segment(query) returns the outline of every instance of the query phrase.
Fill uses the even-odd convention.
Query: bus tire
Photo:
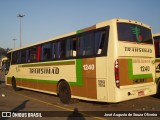
[[[12,86],[15,91],[19,91],[20,89],[19,87],[18,89],[16,82],[16,80],[13,76],[12,81]]]
[[[65,104],[69,104],[71,101],[71,90],[69,84],[65,81],[63,81],[59,83],[58,91],[60,92],[58,92],[59,98],[61,101],[61,102]]]

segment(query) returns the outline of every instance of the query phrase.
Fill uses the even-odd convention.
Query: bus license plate
[[[144,91],[140,91],[139,93],[138,91],[138,96],[143,96],[144,95]]]

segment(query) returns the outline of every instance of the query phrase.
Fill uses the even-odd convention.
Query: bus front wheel
[[[13,76],[12,81],[12,86],[15,91],[21,90],[17,87],[17,85],[16,80]]]
[[[62,103],[67,104],[69,104],[71,101],[71,92],[69,84],[65,81],[63,81],[59,83],[59,91],[58,89],[59,93],[59,97]]]

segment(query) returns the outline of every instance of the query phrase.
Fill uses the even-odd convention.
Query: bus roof
[[[157,34],[153,34],[153,37],[160,36],[160,33],[155,33]]]
[[[118,19],[113,19],[98,23],[92,26],[82,29],[72,32],[59,36],[54,37],[46,40],[40,41],[42,42],[37,42],[37,43],[22,47],[23,48],[14,49],[9,51],[8,53],[19,50],[23,49],[37,45],[41,44],[55,40],[57,40],[63,38],[68,37],[72,35],[74,35],[85,32],[91,30],[97,29],[103,27],[104,27],[112,23],[113,22],[119,22],[130,23],[140,25],[145,27],[149,29],[151,29],[151,27],[143,23],[137,21],[125,19],[121,19],[117,18]]]

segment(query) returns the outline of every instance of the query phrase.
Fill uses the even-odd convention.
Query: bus
[[[155,77],[157,85],[157,95],[160,99],[160,33],[156,33],[158,34],[153,34],[155,49],[155,53],[156,57],[155,59],[156,67],[156,71],[155,69],[156,73],[156,77]]]
[[[1,61],[1,66],[4,66],[5,65],[7,61],[7,57],[3,57]]]
[[[7,57],[3,57],[1,61],[1,70],[6,72],[5,73],[6,75],[9,69],[9,66],[10,64]]]
[[[1,78],[0,76],[1,80],[0,78],[0,84],[5,82],[5,75],[7,75],[9,68],[10,63],[9,62],[7,57],[2,57],[2,60],[0,62],[0,74]]]
[[[34,44],[17,49],[9,51],[7,55],[10,60],[10,66],[8,74],[6,76],[6,84],[12,86],[14,90],[25,89],[33,90],[57,95],[62,103],[66,104],[70,103],[72,98],[80,99],[89,101],[106,102],[114,103],[151,95],[156,94],[155,72],[155,56],[154,43],[152,38],[151,27],[145,24],[133,20],[119,19],[110,20],[95,24],[95,25],[53,38]]]

